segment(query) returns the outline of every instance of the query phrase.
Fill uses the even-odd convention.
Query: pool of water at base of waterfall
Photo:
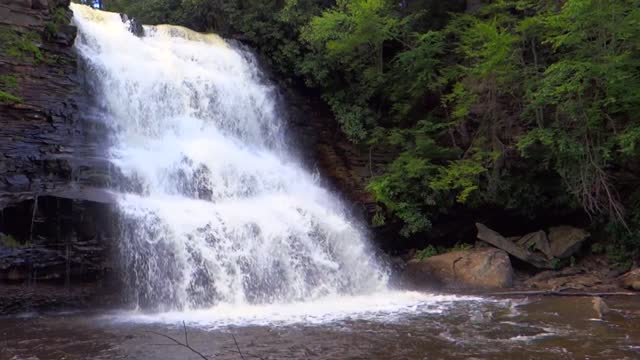
[[[396,308],[364,304],[361,311],[340,311],[337,302],[325,308],[320,304],[301,305],[292,304],[279,307],[215,308],[209,310],[148,314],[134,312],[112,311],[98,313],[74,312],[43,314],[30,313],[0,319],[0,359],[26,360],[71,359],[203,359],[199,355],[182,346],[174,344],[168,337],[184,342],[184,319],[189,345],[209,359],[495,359],[640,359],[640,302],[634,297],[606,298],[610,310],[602,320],[596,319],[590,297],[535,297],[511,299],[500,299],[444,296]]]

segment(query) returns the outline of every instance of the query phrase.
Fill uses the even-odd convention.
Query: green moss
[[[44,57],[38,45],[42,40],[39,34],[34,32],[20,33],[5,29],[0,31],[0,50],[7,54],[9,56],[17,59],[24,60],[31,59],[37,62],[43,61]]]
[[[18,79],[13,75],[7,74],[0,76],[0,104],[12,104],[21,102],[23,100],[19,97],[10,92],[18,88]]]
[[[16,248],[22,246],[13,236],[9,235],[5,235],[0,233],[0,239],[4,247],[11,248]]]
[[[69,22],[66,12],[63,8],[57,8],[52,15],[51,20],[46,23],[45,26],[44,34],[47,39],[52,39],[56,33],[60,31],[61,27]]]
[[[7,89],[17,89],[18,85],[18,81],[15,75],[1,75],[0,78],[0,88]]]
[[[22,98],[19,97],[4,91],[0,90],[0,104],[13,104],[22,102]]]

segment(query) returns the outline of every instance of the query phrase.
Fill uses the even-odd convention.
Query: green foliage
[[[627,222],[625,228],[621,223],[611,222],[606,227],[607,232],[611,239],[607,244],[605,249],[608,257],[612,262],[624,268],[630,268],[634,261],[640,260],[640,191],[636,190],[628,199]]]
[[[622,201],[615,194],[615,184],[606,171],[622,158],[617,154],[633,155],[636,150],[638,121],[631,115],[640,110],[640,76],[637,69],[640,52],[640,29],[637,25],[640,20],[640,10],[636,1],[630,0],[614,1],[585,1],[571,0],[566,2],[559,12],[546,14],[540,23],[540,30],[545,38],[544,42],[554,53],[551,57],[554,62],[547,67],[535,87],[529,94],[530,107],[548,108],[552,116],[522,138],[519,144],[521,151],[534,144],[540,144],[549,155],[548,160],[565,182],[568,191],[578,197],[587,211],[593,214],[606,213],[623,222]]]
[[[423,260],[430,257],[435,256],[441,253],[437,248],[432,245],[428,245],[428,246],[416,252],[416,253],[415,257],[419,260]]]
[[[380,119],[380,109],[372,103],[377,100],[386,80],[385,71],[388,66],[384,52],[386,44],[403,36],[404,26],[407,20],[402,19],[394,9],[394,2],[387,0],[338,0],[335,7],[323,11],[321,15],[311,19],[309,24],[302,29],[301,38],[311,49],[304,58],[299,68],[301,73],[307,77],[307,84],[318,85],[325,89],[322,96],[330,106],[348,137],[355,142],[363,142]]]
[[[591,247],[591,252],[595,254],[601,254],[605,252],[605,247],[603,244],[599,243],[593,243]]]
[[[379,227],[385,225],[386,221],[384,214],[380,211],[376,211],[372,219],[372,225],[375,227]]]

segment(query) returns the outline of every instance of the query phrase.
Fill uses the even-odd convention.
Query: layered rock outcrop
[[[92,115],[90,97],[85,87],[80,64],[73,46],[77,31],[71,24],[72,13],[69,9],[69,0],[0,0],[0,302],[5,305],[0,311],[18,311],[46,304],[69,304],[69,291],[50,291],[50,285],[68,289],[76,284],[97,284],[102,282],[110,267],[107,262],[112,231],[110,197],[106,189],[110,183],[110,163],[99,155],[105,153],[107,132],[104,125]],[[93,294],[101,286],[92,286],[89,294]],[[39,292],[39,286],[47,286],[49,290]],[[41,299],[30,305],[27,299]],[[32,295],[21,297],[21,291]],[[64,299],[56,299],[59,294],[64,294]],[[1,291],[10,287],[12,291]]]
[[[103,152],[104,126],[98,121],[92,121],[88,99],[78,67],[78,60],[73,47],[77,29],[69,24],[72,14],[68,8],[68,0],[13,1],[1,0],[0,5],[0,36],[3,40],[0,49],[0,90],[12,97],[0,102],[0,209],[21,201],[34,199],[38,196],[49,195],[67,198],[106,201],[100,188],[108,185],[109,164],[96,155]]]

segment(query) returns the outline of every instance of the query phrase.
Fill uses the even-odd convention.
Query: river
[[[233,312],[178,314],[144,314],[127,312],[35,314],[27,314],[0,320],[0,359],[68,359],[133,359],[182,360],[202,358],[184,347],[169,345],[173,342],[161,335],[168,335],[184,343],[184,329],[180,318],[184,317],[190,346],[210,359],[243,359],[237,351],[238,346],[244,359],[477,359],[576,359],[640,359],[640,304],[632,298],[607,298],[610,309],[604,320],[594,319],[590,298],[573,297],[502,299],[422,295],[413,295],[422,299],[422,304],[394,311],[382,308],[377,311],[328,314],[312,304],[292,306],[284,312],[282,308],[263,308],[235,319]]]

